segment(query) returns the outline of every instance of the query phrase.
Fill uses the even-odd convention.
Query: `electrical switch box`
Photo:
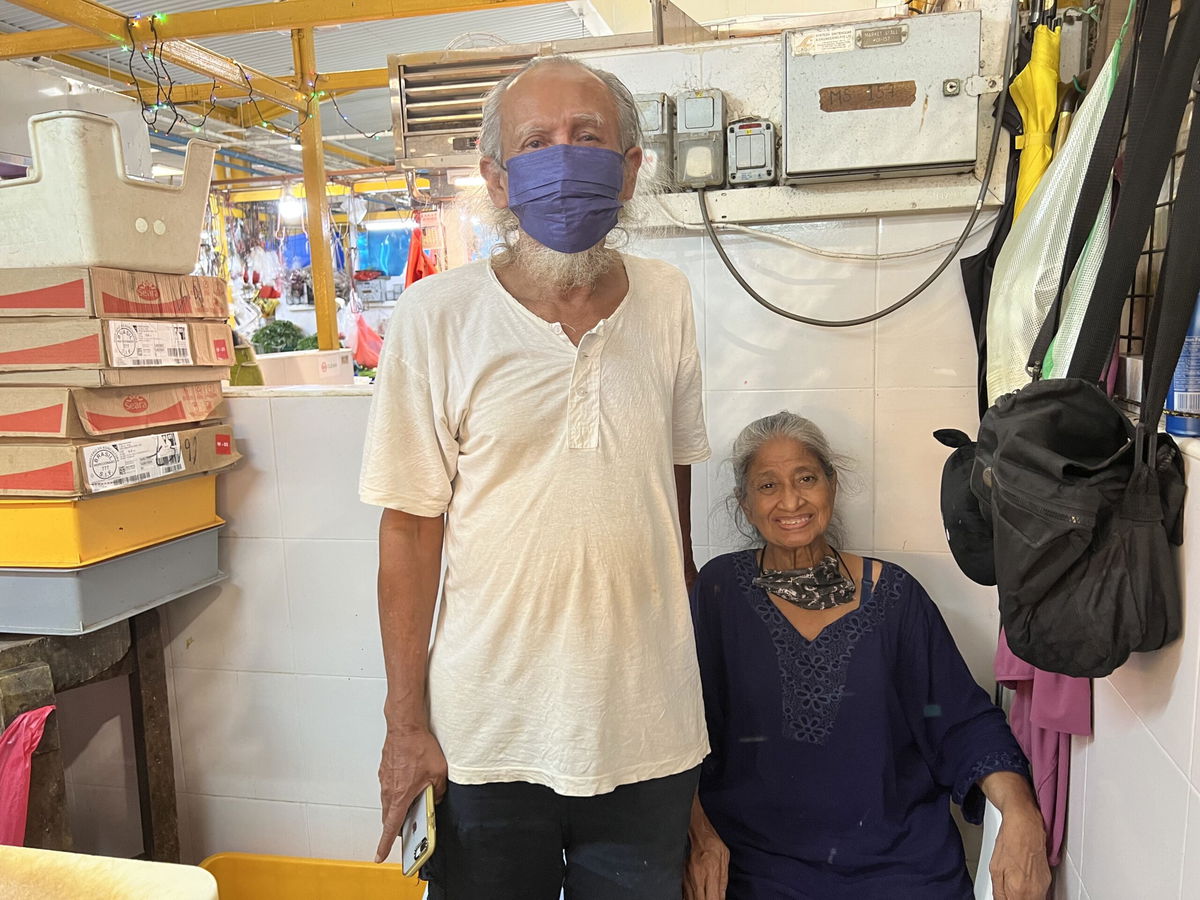
[[[980,78],[980,11],[972,10],[866,23],[833,25],[783,33],[784,77],[783,180],[787,183],[864,179],[893,176],[963,172],[973,169],[977,155],[979,97],[969,87]]]
[[[724,185],[725,175],[724,159],[726,116],[725,97],[719,89],[680,92],[675,99],[675,173],[677,185],[684,188],[718,187]]]
[[[664,191],[674,190],[674,127],[675,109],[673,97],[660,93],[635,94],[643,137],[643,162],[640,177],[648,177]]]
[[[771,122],[764,120],[748,120],[729,125],[727,131],[727,164],[729,185],[735,186],[772,184],[775,180],[777,166],[776,153],[776,130]]]

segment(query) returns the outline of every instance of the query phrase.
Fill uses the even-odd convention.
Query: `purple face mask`
[[[507,163],[509,208],[514,212],[523,230],[540,243],[559,252],[570,253],[582,252],[599,243],[615,226],[622,203],[619,198],[624,178],[624,156],[616,151],[592,146],[559,144],[511,158]]]

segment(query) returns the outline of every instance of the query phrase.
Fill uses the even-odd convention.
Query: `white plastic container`
[[[212,528],[85,567],[71,569],[33,568],[0,568],[0,633],[83,635],[223,580],[225,576],[218,568],[218,528]]]
[[[92,266],[176,274],[190,273],[195,267],[216,145],[195,140],[188,144],[181,186],[164,185],[127,176],[118,124],[106,117],[79,111],[59,111],[34,116],[28,121],[33,164],[27,177],[0,182],[0,268]]]
[[[354,371],[353,356],[348,349],[326,351],[315,350],[257,354],[258,365],[263,376],[264,384],[269,386],[310,385],[341,386],[354,384]]]

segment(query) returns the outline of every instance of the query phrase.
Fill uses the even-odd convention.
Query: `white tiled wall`
[[[246,464],[222,479],[221,509],[228,522],[220,548],[230,581],[170,605],[166,618],[185,856],[192,861],[222,850],[371,858],[378,838],[377,754],[382,740],[383,669],[374,607],[377,512],[356,502],[355,485],[369,398],[365,396],[232,398],[229,408]],[[693,531],[700,562],[738,545],[723,504],[731,482],[722,461],[736,432],[754,417],[788,408],[814,418],[855,465],[840,500],[850,547],[893,560],[911,569],[937,599],[977,678],[988,682],[997,624],[994,598],[957,573],[939,525],[938,478],[947,451],[930,436],[937,427],[973,428],[975,362],[968,318],[955,263],[927,296],[884,324],[824,331],[783,321],[758,307],[734,283],[703,237],[639,239],[632,250],[679,264],[692,282],[707,385],[706,406],[715,459],[694,472]],[[862,315],[886,305],[929,273],[944,251],[893,261],[833,260],[769,242],[729,238],[730,252],[759,290],[785,307],[816,316],[842,318]],[[866,254],[911,250],[952,237],[963,221],[960,217],[913,216],[793,225],[776,229],[795,240],[832,251]],[[126,781],[98,785],[91,758],[119,766],[121,729],[92,719],[72,740],[82,746],[71,774],[78,802],[80,787],[124,788]],[[93,849],[86,829],[80,831],[80,849]],[[981,247],[982,235],[965,252]]]
[[[1095,737],[1075,740],[1072,755],[1071,809],[1068,823],[1066,863],[1057,896],[1063,900],[1125,900],[1133,897],[1200,898],[1200,728],[1197,703],[1200,616],[1185,615],[1183,638],[1157,653],[1138,654],[1109,677],[1095,682]],[[1200,539],[1191,528],[1179,555],[1185,598],[1200,597],[1200,567],[1189,564],[1200,552]],[[1185,508],[1185,524],[1200,522],[1200,493],[1193,487]],[[1200,464],[1200,447],[1186,441],[1190,475]]]

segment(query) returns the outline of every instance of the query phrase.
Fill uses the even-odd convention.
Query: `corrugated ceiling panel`
[[[316,39],[319,68],[326,71],[384,67],[388,54],[440,50],[464,34],[474,32],[494,36],[507,43],[582,37],[588,35],[581,20],[565,2],[532,6],[449,14],[317,29]],[[264,32],[204,39],[201,43],[217,52],[269,74],[290,75],[293,65],[290,37],[286,33]],[[143,5],[122,1],[113,5],[132,14],[159,12],[168,13],[198,9],[244,5],[203,0],[159,0]],[[56,26],[55,21],[0,0],[0,24],[11,26],[7,30],[30,30]],[[100,51],[86,55],[103,64],[126,68],[129,58],[122,52]],[[174,79],[181,82],[196,81],[200,78],[185,70],[171,71]],[[135,58],[135,70],[145,76],[145,67]]]

